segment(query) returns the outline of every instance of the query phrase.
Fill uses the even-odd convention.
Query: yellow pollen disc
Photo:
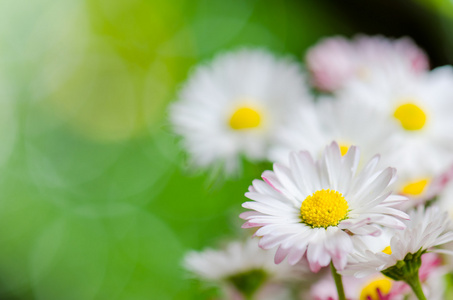
[[[347,218],[348,208],[348,204],[342,194],[334,190],[323,190],[316,191],[316,192],[309,196],[302,202],[301,209],[301,218],[302,222],[312,227],[317,228],[322,227],[326,228],[330,226],[337,226],[339,222]]]
[[[360,300],[377,300],[384,299],[382,296],[388,295],[390,291],[392,286],[392,282],[390,278],[381,277],[380,278],[370,281],[365,285],[360,294]]]
[[[401,191],[403,194],[410,195],[414,196],[421,195],[425,189],[428,183],[428,179],[421,179],[423,180],[419,180],[408,183],[410,184],[405,185]]]
[[[381,251],[384,253],[390,255],[392,254],[392,251],[390,246],[388,246],[383,250]]]
[[[251,108],[247,107],[242,107],[238,109],[232,114],[232,115],[230,119],[229,124],[231,128],[237,130],[254,128],[259,126],[261,122],[261,117],[259,113],[255,110]]]
[[[412,103],[407,103],[402,105],[401,105],[396,109],[394,113],[394,117],[400,121],[402,127],[407,130],[419,130],[423,128],[426,122],[426,114],[421,108],[416,105]]]
[[[339,145],[340,151],[342,156],[343,156],[348,152],[349,148],[348,146],[344,145]]]

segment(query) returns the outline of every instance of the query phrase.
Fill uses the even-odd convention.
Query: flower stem
[[[331,266],[332,275],[334,279],[337,290],[338,296],[338,300],[346,300],[346,299],[343,286],[342,281],[341,275],[338,274],[332,262],[331,262],[330,266]]]
[[[415,294],[419,300],[427,300],[423,292],[421,284],[419,279],[418,272],[416,272],[415,276],[411,276],[411,277],[406,279],[405,281],[412,289]]]

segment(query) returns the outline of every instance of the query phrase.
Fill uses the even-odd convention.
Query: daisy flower
[[[270,145],[275,137],[275,132],[274,128],[302,103],[311,101],[305,82],[305,78],[298,64],[288,59],[277,59],[271,54],[263,50],[249,50],[245,49],[221,55],[215,58],[211,64],[197,67],[187,82],[183,87],[176,102],[170,107],[170,119],[176,132],[183,137],[183,144],[190,156],[192,165],[204,168],[223,168],[226,174],[236,173],[240,167],[240,160],[241,156],[253,161],[264,160]]]
[[[441,212],[437,206],[432,206],[428,208],[420,207],[410,212],[410,221],[406,221],[407,228],[402,231],[396,231],[390,242],[390,246],[379,252],[373,252],[368,250],[361,253],[355,253],[351,255],[347,269],[342,272],[344,274],[352,274],[357,277],[362,277],[374,272],[379,271],[392,279],[404,281],[409,284],[419,299],[425,299],[423,293],[420,282],[419,274],[419,270],[421,263],[421,256],[427,252],[435,252],[453,254],[453,252],[435,248],[437,246],[453,241],[453,225],[446,212]]]
[[[442,209],[449,211],[448,204],[449,206],[451,192],[449,192],[451,179],[453,178],[453,166],[450,166],[445,170],[439,174],[438,172],[434,172],[430,166],[426,166],[426,162],[420,161],[417,165],[412,167],[408,170],[404,170],[403,176],[399,177],[395,185],[396,191],[408,197],[411,201],[407,201],[403,207],[405,210],[424,204],[429,201],[437,199],[437,202]],[[453,210],[451,210],[451,216],[453,216]]]
[[[375,72],[382,72],[391,73],[396,63],[414,73],[419,73],[428,70],[429,64],[426,54],[414,44],[412,40],[408,38],[404,38],[393,40],[378,36],[371,37],[360,35],[351,40],[341,37],[336,37],[326,38],[308,50],[306,57],[308,68],[311,72],[313,79],[313,84],[319,89],[324,91],[333,92],[344,87],[347,82],[354,79],[365,81],[373,77]]]
[[[376,153],[384,153],[389,151],[392,147],[393,128],[388,122],[386,118],[372,107],[363,103],[346,99],[339,99],[328,97],[323,97],[311,106],[306,105],[300,108],[292,117],[290,116],[282,126],[277,129],[278,133],[275,144],[270,148],[269,157],[271,161],[283,163],[287,163],[290,152],[304,149],[310,153],[313,157],[317,157],[324,150],[325,146],[334,141],[338,142],[342,155],[346,154],[347,151],[351,145],[360,145],[362,154],[362,157],[370,158]]]
[[[393,73],[377,76],[370,82],[351,81],[338,95],[342,98],[365,103],[387,118],[387,122],[393,127],[395,137],[392,150],[383,155],[384,162],[398,169],[399,177],[406,180],[405,184],[410,184],[419,181],[426,184],[444,171],[446,165],[450,165],[453,161],[453,132],[449,129],[453,128],[453,105],[451,99],[453,92],[453,68],[449,66],[438,68],[430,72],[418,74],[413,74],[402,68],[395,67]]]
[[[315,272],[332,262],[336,269],[343,269],[347,261],[347,255],[354,250],[353,242],[356,235],[377,235],[382,231],[379,225],[402,229],[406,227],[400,218],[407,218],[406,213],[394,208],[407,198],[391,194],[390,187],[395,178],[396,172],[394,168],[376,169],[380,157],[376,156],[367,163],[361,171],[356,174],[359,157],[359,149],[352,145],[343,157],[338,144],[334,142],[325,149],[321,159],[315,161],[307,151],[291,152],[289,160],[289,167],[279,164],[274,164],[274,171],[265,171],[262,175],[264,181],[255,180],[245,196],[255,201],[244,202],[243,207],[251,210],[241,214],[241,218],[247,220],[243,227],[260,227],[255,234],[261,237],[259,244],[264,250],[278,246],[274,261],[279,264],[286,256],[289,264],[297,264],[305,255],[308,260],[311,270]]]
[[[404,294],[402,293],[401,284],[395,284],[395,282],[379,273],[358,279],[350,276],[342,276],[345,291],[346,299],[375,300],[400,300],[404,299]],[[333,277],[329,274],[312,286],[309,292],[310,297],[303,297],[300,299],[327,300],[337,300],[338,297]]]
[[[307,265],[301,264],[295,267],[284,264],[276,265],[273,260],[273,255],[272,251],[265,251],[259,247],[257,239],[251,239],[245,242],[234,241],[230,243],[222,250],[207,249],[201,252],[192,251],[187,254],[184,259],[184,265],[186,269],[201,279],[210,282],[218,283],[224,286],[226,291],[236,299],[242,299],[243,296],[249,297],[253,295],[258,299],[264,299],[264,294],[270,294],[275,295],[285,293],[285,289],[282,288],[281,283],[288,281],[300,280],[303,276],[309,272]]]

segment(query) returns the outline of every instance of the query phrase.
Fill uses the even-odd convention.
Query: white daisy
[[[423,204],[431,200],[437,199],[437,202],[442,209],[450,211],[448,207],[451,198],[446,195],[451,194],[449,191],[449,183],[453,175],[453,166],[449,166],[443,172],[439,173],[434,170],[423,161],[420,161],[410,168],[406,168],[395,184],[395,190],[408,197],[411,201],[407,201],[403,207],[406,210]],[[451,216],[453,216],[453,210],[451,210]]]
[[[373,81],[365,83],[360,81],[351,81],[339,94],[341,98],[365,103],[386,117],[388,123],[392,125],[395,137],[392,149],[383,155],[384,162],[397,168],[400,178],[404,179],[402,186],[420,181],[426,182],[430,181],[444,171],[445,167],[453,162],[453,120],[453,105],[451,98],[453,91],[453,68],[449,67],[438,68],[433,71],[420,74],[409,73],[406,69],[395,66],[392,74],[383,74],[375,77]]]
[[[301,103],[311,101],[300,66],[288,59],[277,59],[271,54],[263,50],[242,50],[235,52],[217,56],[211,64],[198,67],[181,90],[178,101],[171,106],[170,117],[176,132],[182,136],[184,145],[191,157],[193,165],[204,168],[222,166],[228,175],[238,170],[241,154],[251,160],[261,160],[265,159],[269,145],[275,136],[275,127],[285,118]]]
[[[309,272],[307,267],[301,264],[296,267],[289,266],[284,264],[276,265],[273,260],[274,253],[261,249],[258,245],[257,239],[251,239],[246,242],[241,242],[237,241],[229,243],[224,250],[218,250],[208,249],[201,252],[192,251],[187,254],[184,259],[184,264],[185,268],[201,279],[210,282],[216,282],[227,287],[228,293],[252,295],[258,292],[265,287],[265,291],[278,293],[283,292],[277,285],[268,286],[270,285],[287,281],[301,280]]]
[[[336,269],[343,269],[346,264],[346,256],[353,251],[353,241],[356,235],[376,235],[382,231],[379,225],[402,229],[406,226],[398,219],[407,217],[406,213],[394,208],[407,198],[396,195],[391,195],[390,186],[394,180],[396,171],[392,168],[375,170],[379,159],[378,155],[368,162],[361,172],[356,173],[359,156],[358,148],[351,146],[346,154],[342,156],[338,144],[334,142],[326,148],[321,159],[315,162],[307,151],[290,153],[289,166],[274,164],[274,171],[266,171],[261,175],[265,181],[255,180],[246,196],[254,201],[244,203],[243,207],[252,210],[241,214],[241,218],[247,220],[243,227],[260,227],[256,232],[256,236],[262,236],[259,243],[262,248],[269,249],[278,246],[274,262],[279,263],[287,256],[289,264],[295,264],[306,254],[311,270],[315,272],[332,261]]]
[[[375,72],[383,72],[391,74],[396,64],[401,66],[413,73],[419,73],[428,69],[429,64],[428,59],[424,52],[419,48],[408,38],[404,38],[393,40],[379,36],[372,37],[360,35],[351,40],[341,37],[332,37],[324,39],[308,51],[306,57],[308,67],[312,74],[314,85],[322,90],[331,92],[342,88],[351,80],[357,80],[366,81],[373,77]]]
[[[411,262],[411,260],[420,260],[421,255],[427,251],[431,252],[448,253],[453,254],[453,251],[449,251],[435,248],[437,246],[453,241],[453,233],[451,230],[453,226],[446,212],[441,212],[437,206],[425,208],[421,206],[410,212],[410,221],[405,222],[407,226],[405,230],[395,232],[390,242],[390,246],[379,252],[375,252],[367,250],[362,253],[355,253],[351,255],[347,268],[342,273],[347,275],[351,274],[357,277],[361,277],[378,271],[385,272],[394,268],[400,268],[401,262]]]
[[[285,124],[278,128],[278,133],[276,142],[271,148],[269,156],[271,161],[283,163],[287,163],[290,151],[307,150],[313,157],[317,157],[324,150],[325,146],[334,141],[338,142],[343,156],[351,145],[359,145],[363,156],[361,157],[370,158],[376,153],[388,152],[391,144],[392,144],[393,128],[387,121],[385,117],[370,106],[363,103],[346,99],[340,100],[328,97],[323,97],[313,106],[306,105],[300,108],[297,113],[287,119]]]

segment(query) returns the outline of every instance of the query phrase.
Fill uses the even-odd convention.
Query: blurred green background
[[[220,240],[241,235],[239,215],[247,186],[263,171],[263,167],[246,164],[242,178],[213,181],[205,174],[191,172],[186,164],[186,158],[167,120],[167,105],[176,98],[177,91],[194,65],[211,59],[215,54],[244,46],[264,47],[279,55],[291,55],[300,59],[307,48],[323,37],[339,34],[350,36],[360,32],[398,37],[407,34],[428,51],[434,65],[450,63],[453,55],[451,26],[452,6],[448,1],[350,1],[166,0],[59,0],[0,0],[0,299],[208,299],[213,292],[190,278],[180,265],[186,250],[215,246]]]

